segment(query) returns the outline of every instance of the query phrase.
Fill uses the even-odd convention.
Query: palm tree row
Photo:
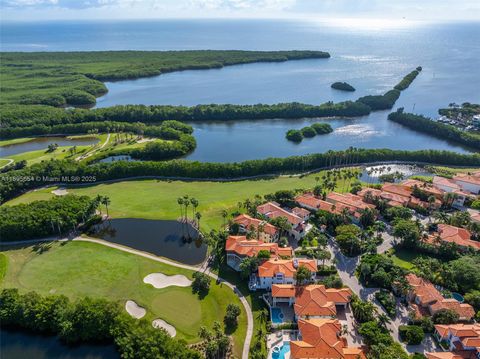
[[[197,228],[198,232],[200,232],[200,224],[201,214],[197,210],[199,204],[198,200],[193,197],[189,197],[188,195],[183,195],[185,196],[177,198],[177,202],[180,208],[180,221],[182,225],[183,236],[191,239],[190,229],[189,228],[189,224]],[[189,218],[189,208],[191,205],[191,218]]]
[[[109,197],[107,196],[97,195],[97,198],[96,196],[95,200],[97,206],[101,204],[102,204],[105,206],[107,214],[107,219],[109,218],[109,214],[108,207],[110,205],[111,201]],[[100,212],[101,214],[101,211]]]

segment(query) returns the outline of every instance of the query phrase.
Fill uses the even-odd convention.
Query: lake
[[[189,265],[196,265],[201,263],[205,260],[207,252],[207,245],[201,241],[195,239],[198,237],[195,229],[189,225],[187,226],[177,221],[170,220],[152,220],[127,218],[108,220],[97,227],[96,232],[92,236],[101,238],[107,241],[147,252]],[[181,237],[190,235],[191,240],[186,241]]]
[[[404,107],[408,111],[436,117],[438,109],[452,102],[480,102],[480,72],[478,68],[480,53],[480,22],[436,23],[407,22],[380,28],[375,25],[359,26],[352,24],[306,20],[229,20],[99,21],[91,22],[1,23],[3,51],[124,50],[242,49],[247,50],[279,50],[302,49],[328,51],[333,56],[329,59],[315,59],[276,63],[263,63],[233,66],[219,69],[176,72],[148,78],[106,83],[109,92],[98,100],[98,107],[112,106],[118,104],[159,104],[192,105],[203,103],[224,103],[247,104],[289,102],[294,101],[315,104],[331,101],[353,100],[363,95],[383,93],[399,82],[402,77],[419,65],[424,69],[407,91],[403,92],[395,107]],[[328,121],[336,131],[330,134],[305,140],[300,144],[293,144],[285,139],[286,130],[297,129],[317,121],[313,119],[240,121],[233,123],[217,122],[193,123],[198,148],[186,158],[193,160],[226,162],[269,157],[281,157],[344,149],[350,147],[406,149],[410,150],[433,149],[467,152],[473,151],[459,145],[418,133],[387,120],[388,110],[353,120],[338,119]],[[329,85],[336,81],[347,81],[358,90],[351,93],[332,90]]]
[[[116,359],[120,357],[113,345],[83,345],[72,347],[62,344],[58,338],[54,336],[44,336],[20,331],[0,329],[0,357],[3,359],[23,359],[27,358],[38,359]]]
[[[6,158],[10,156],[26,152],[35,151],[44,149],[46,150],[49,144],[54,144],[55,142],[59,146],[85,146],[95,144],[100,140],[97,138],[78,138],[56,137],[39,137],[37,138],[33,138],[27,142],[19,143],[0,147],[0,157]]]

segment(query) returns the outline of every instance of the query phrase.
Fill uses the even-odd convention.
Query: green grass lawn
[[[191,343],[199,340],[197,334],[201,325],[212,328],[214,321],[222,322],[228,303],[238,304],[242,309],[237,330],[233,334],[235,345],[235,354],[240,358],[246,332],[247,322],[246,315],[240,302],[231,289],[212,280],[209,294],[202,299],[192,293],[190,287],[172,287],[157,289],[150,285],[143,283],[143,278],[150,273],[159,272],[169,275],[182,274],[191,279],[192,271],[181,269],[118,250],[93,243],[79,242],[45,244],[35,251],[33,247],[3,251],[0,255],[0,275],[3,268],[7,267],[5,277],[0,286],[4,288],[16,287],[23,292],[34,291],[44,295],[51,294],[63,294],[73,299],[85,296],[100,297],[116,301],[124,308],[125,302],[130,299],[147,309],[146,319],[150,320],[161,318],[176,327],[177,337]]]
[[[62,146],[51,152],[47,152],[45,149],[27,152],[21,153],[14,155],[8,157],[16,162],[23,160],[27,160],[27,165],[31,165],[42,161],[54,159],[58,160],[75,157],[79,156],[89,150],[92,146],[77,146],[77,153],[72,155],[68,150],[70,148],[74,146]]]
[[[319,173],[301,177],[280,177],[273,179],[252,180],[231,182],[173,181],[156,180],[126,181],[109,184],[103,184],[86,187],[70,188],[69,192],[81,195],[95,196],[99,194],[109,196],[112,201],[108,211],[113,218],[177,219],[180,215],[180,210],[177,202],[177,198],[186,194],[199,200],[198,211],[202,214],[201,225],[203,230],[208,231],[212,229],[218,229],[223,224],[222,210],[235,210],[238,202],[242,202],[248,198],[252,199],[256,194],[261,195],[272,193],[279,190],[289,190],[301,188],[306,189],[314,187],[316,183],[315,178],[323,173]],[[25,194],[6,203],[12,205],[42,199],[47,199],[54,195],[51,192],[53,188],[47,188]],[[346,191],[347,184],[342,181],[338,182],[338,191]]]
[[[417,253],[410,250],[402,249],[398,249],[393,252],[391,258],[396,266],[397,265],[408,270],[413,270],[411,269],[415,268],[414,264],[412,263],[414,259],[421,256],[421,255]]]

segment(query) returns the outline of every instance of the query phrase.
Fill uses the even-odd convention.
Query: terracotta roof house
[[[434,195],[437,199],[442,200],[444,195],[445,191],[437,187],[432,184],[414,179],[408,179],[400,183],[404,186],[412,190],[415,186],[416,186],[430,195]]]
[[[317,266],[316,260],[304,259],[270,259],[262,263],[258,268],[258,276],[255,280],[254,284],[250,286],[253,289],[271,289],[274,284],[295,284],[294,276],[300,266],[306,266],[312,274],[312,280],[314,280],[316,276]]]
[[[427,358],[455,358],[453,359],[462,358],[478,358],[480,355],[480,324],[456,324],[452,325],[435,325],[435,335],[439,341],[447,342],[450,351],[438,353],[426,353]]]
[[[462,188],[462,190],[470,192],[476,195],[480,194],[480,177],[476,171],[474,174],[459,173],[451,179]]]
[[[454,243],[461,247],[465,249],[470,247],[476,250],[480,250],[480,242],[478,241],[471,240],[471,232],[465,229],[453,226],[446,224],[438,224],[438,230],[432,234],[428,237],[427,242],[433,245],[437,244],[437,240],[450,243]]]
[[[364,202],[361,196],[348,193],[343,194],[332,192],[326,195],[326,201],[333,204],[341,210],[345,207],[349,209],[353,221],[358,221],[363,211],[367,209],[374,209],[375,205]]]
[[[433,185],[438,188],[448,193],[455,193],[456,197],[452,205],[455,207],[462,207],[466,199],[469,197],[475,196],[469,191],[467,191],[454,180],[446,178],[439,176],[433,176]]]
[[[411,303],[412,308],[415,310],[417,316],[433,315],[438,311],[444,309],[449,309],[454,311],[459,315],[459,319],[463,321],[470,321],[475,314],[473,307],[471,305],[459,302],[453,298],[449,299],[444,298],[440,292],[435,287],[432,283],[411,273],[405,277],[412,288],[406,297]]]
[[[413,196],[413,188],[415,187],[415,183],[410,187],[411,182],[407,182],[407,185],[403,184],[397,184],[387,183],[382,186],[382,191],[396,196],[403,199],[404,203],[403,205],[409,207],[421,206],[427,209],[430,205],[429,203]],[[440,199],[436,198],[435,202],[433,204],[434,208],[439,208],[442,203]],[[430,193],[425,188],[421,186],[417,186],[420,190]],[[422,185],[424,183],[419,181]]]
[[[362,348],[352,347],[348,347],[346,339],[340,336],[342,327],[339,321],[334,319],[324,319],[319,319],[299,320],[298,325],[301,336],[300,340],[290,342],[291,354],[291,359],[321,358],[336,359],[344,358],[349,359],[365,359],[366,357]]]
[[[272,296],[273,306],[276,306],[280,303],[287,303],[294,306],[295,318],[306,318],[331,317],[337,314],[336,306],[341,306],[345,308],[350,301],[352,293],[349,288],[343,288],[339,289],[331,288],[327,288],[323,285],[309,285],[305,286],[283,285],[278,285],[274,284],[272,287]]]
[[[286,210],[280,207],[279,203],[273,202],[268,202],[257,207],[257,212],[271,219],[281,217],[285,217],[292,227],[290,231],[289,230],[289,235],[293,237],[298,240],[304,236],[311,229],[311,225],[305,223],[305,219],[292,212]]]
[[[256,233],[254,234],[257,235],[258,233],[259,239],[264,241],[269,242],[278,240],[279,232],[277,228],[264,220],[257,219],[250,216],[246,214],[241,214],[232,220],[239,225],[241,233],[245,233],[249,232],[253,228]],[[263,231],[258,231],[258,227],[263,227]]]
[[[268,251],[272,257],[278,258],[279,257],[293,257],[293,251],[291,247],[282,248],[276,243],[266,243],[262,241],[254,240],[249,240],[244,236],[228,236],[225,247],[227,258],[227,264],[234,269],[238,271],[239,270],[239,266],[243,258],[248,257],[253,257],[257,255],[259,251],[264,250]]]

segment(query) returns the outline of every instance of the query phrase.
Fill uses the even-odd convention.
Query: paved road
[[[253,333],[253,314],[248,302],[236,286],[216,275],[208,266],[208,261],[206,260],[201,266],[195,266],[183,264],[130,248],[98,239],[78,236],[72,239],[70,238],[66,238],[62,239],[52,238],[24,241],[1,243],[1,245],[8,245],[31,244],[56,241],[74,241],[95,243],[147,258],[159,262],[180,268],[196,271],[201,271],[208,275],[219,283],[224,284],[233,290],[234,292],[239,298],[244,308],[247,315],[247,328],[245,340],[242,353],[242,359],[248,359],[250,346]]]
[[[350,287],[354,293],[358,295],[363,300],[372,302],[376,307],[379,313],[388,314],[376,299],[374,295],[381,288],[366,288],[361,284],[355,275],[356,268],[360,261],[360,257],[347,257],[343,255],[333,239],[329,238],[328,243],[328,247],[337,264],[338,273],[344,284]],[[428,335],[422,344],[414,346],[405,344],[401,342],[399,334],[399,327],[408,323],[408,310],[397,298],[397,315],[387,326],[393,337],[396,341],[401,343],[408,353],[412,354],[417,352],[424,353],[424,351],[436,351],[437,347],[433,339]],[[395,240],[389,233],[383,233],[384,242],[378,248],[378,253],[384,253],[393,247]]]

